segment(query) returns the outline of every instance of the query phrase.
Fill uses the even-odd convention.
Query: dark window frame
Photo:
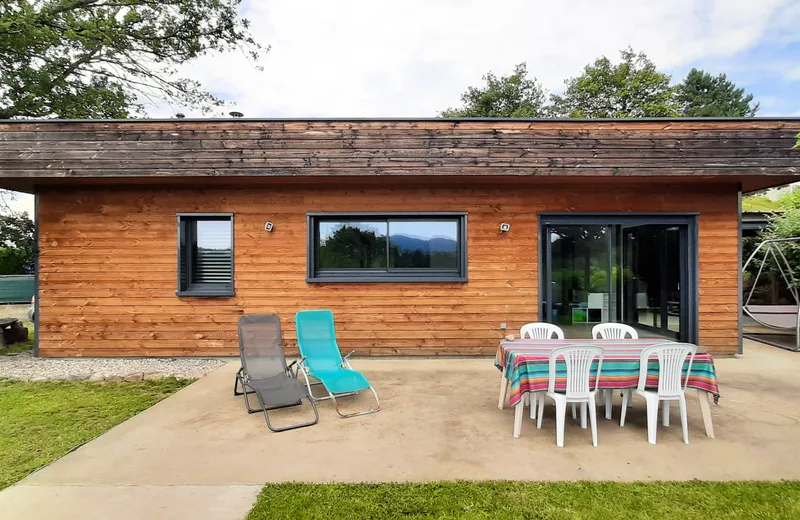
[[[176,296],[181,297],[235,297],[235,255],[234,232],[234,213],[219,212],[221,213],[177,213],[177,287]],[[231,284],[216,288],[216,284],[188,284],[184,288],[182,282],[183,275],[182,268],[182,256],[187,255],[186,267],[191,272],[190,261],[192,248],[182,245],[186,239],[185,225],[203,220],[229,221],[231,232],[231,263],[230,270]]]
[[[324,213],[307,213],[307,273],[306,282],[311,283],[464,283],[468,282],[467,227],[467,212],[344,212]],[[361,219],[401,220],[406,221],[443,220],[456,220],[458,226],[457,239],[458,269],[394,268],[380,268],[325,270],[317,270],[317,263],[319,244],[319,222],[329,221],[354,220]],[[387,242],[389,239],[389,234],[387,229]]]

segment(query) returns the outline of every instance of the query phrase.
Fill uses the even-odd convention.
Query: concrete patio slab
[[[591,447],[590,433],[568,418],[565,449],[556,448],[552,406],[548,406],[542,431],[526,418],[520,439],[512,439],[513,409],[497,410],[499,374],[489,359],[356,359],[353,364],[373,382],[381,397],[383,408],[378,414],[339,420],[329,402],[320,403],[320,423],[314,427],[277,434],[268,432],[261,414],[247,415],[241,399],[232,395],[233,376],[239,364],[231,363],[1,493],[0,509],[24,512],[24,518],[102,518],[109,505],[133,501],[149,508],[140,518],[243,518],[262,483],[287,481],[336,482],[375,481],[426,481],[443,479],[588,480],[683,480],[800,479],[800,377],[800,355],[747,341],[745,358],[716,360],[722,399],[712,409],[716,439],[706,438],[696,395],[689,396],[690,445],[683,445],[677,406],[672,409],[671,428],[659,427],[657,446],[647,444],[644,402],[636,397],[624,429],[618,427],[619,397],[615,400],[614,421],[607,421],[599,414],[599,448]],[[301,419],[312,412],[308,406],[274,413],[276,422]],[[203,514],[192,514],[180,504],[196,495]],[[346,407],[370,406],[369,396],[363,395],[345,402]],[[224,516],[213,516],[216,503]]]
[[[31,519],[134,520],[172,520],[179,519],[228,520],[232,518],[241,518],[252,506],[262,486],[124,486],[104,485],[72,486],[53,486],[17,485],[7,489],[0,496],[2,518],[13,519]]]

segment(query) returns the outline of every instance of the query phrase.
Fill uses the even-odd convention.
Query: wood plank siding
[[[791,182],[800,176],[800,153],[791,149],[800,127],[798,119],[561,121],[557,120],[209,120],[95,121],[0,121],[0,187],[38,193],[40,312],[39,353],[44,356],[228,355],[236,352],[236,320],[242,313],[275,312],[281,314],[287,345],[295,346],[294,313],[303,308],[332,308],[342,348],[366,354],[491,354],[505,333],[539,317],[539,212],[690,212],[699,214],[699,342],[717,354],[735,354],[738,344],[738,192]],[[306,283],[307,212],[384,212],[467,212],[468,283]],[[235,297],[224,298],[177,297],[177,212],[229,212],[234,214]],[[511,222],[511,232],[499,234],[500,222]],[[273,233],[263,231],[266,220],[275,224]]]
[[[504,334],[499,323],[506,322],[510,332],[538,317],[538,212],[584,211],[589,212],[699,212],[699,284],[700,342],[715,353],[735,354],[738,343],[737,187],[733,184],[701,187],[674,185],[609,186],[577,183],[560,187],[481,188],[339,188],[327,182],[319,186],[218,190],[161,189],[113,191],[45,191],[40,194],[40,355],[49,356],[225,355],[236,353],[236,320],[242,313],[277,312],[282,318],[286,343],[295,346],[294,313],[303,308],[331,308],[335,314],[341,348],[365,354],[491,354]],[[369,211],[468,211],[468,283],[306,284],[306,212],[364,212]],[[235,216],[235,298],[176,298],[176,216],[180,212],[233,212]],[[511,232],[499,234],[499,222],[511,222]],[[276,225],[272,234],[262,230],[267,219]]]

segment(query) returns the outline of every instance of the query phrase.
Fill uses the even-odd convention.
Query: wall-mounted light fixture
[[[268,221],[265,223],[264,230],[268,232],[272,232],[274,227],[272,222]]]
[[[501,223],[500,226],[500,231],[501,233],[505,232],[509,232],[511,227],[509,223]]]

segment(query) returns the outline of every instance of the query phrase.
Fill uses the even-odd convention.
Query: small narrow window
[[[233,214],[178,214],[178,296],[234,296]]]
[[[309,214],[308,219],[308,282],[380,282],[384,281],[407,282],[466,282],[466,214],[429,213],[420,214]]]

